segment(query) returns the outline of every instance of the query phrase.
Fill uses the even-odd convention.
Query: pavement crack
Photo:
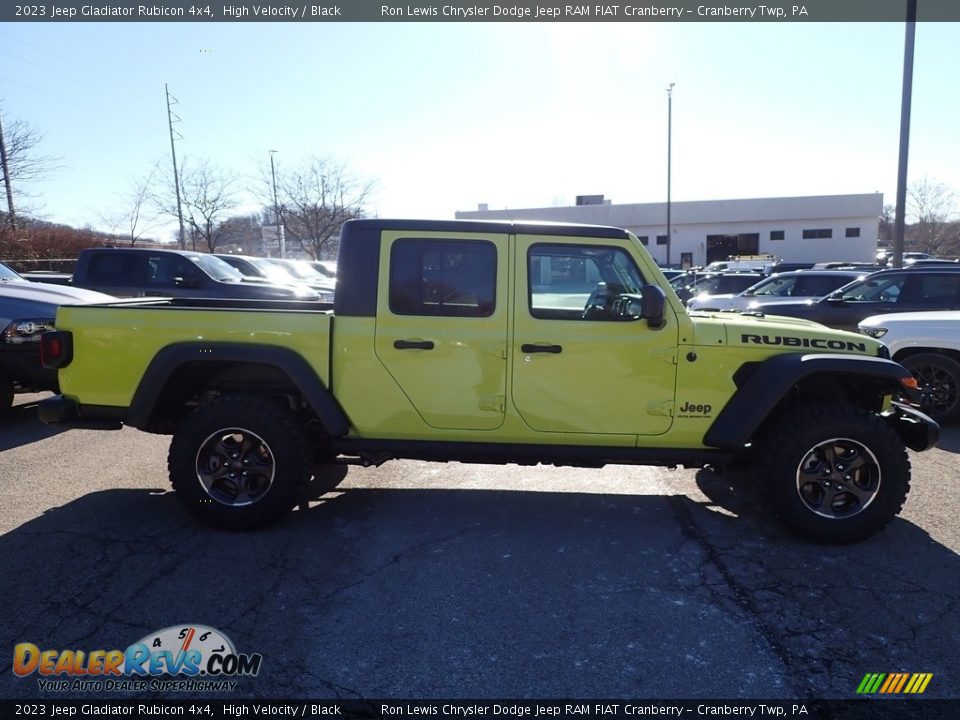
[[[684,536],[696,542],[699,548],[706,556],[706,560],[721,576],[729,595],[721,593],[716,583],[704,583],[704,587],[714,596],[721,605],[731,601],[744,612],[759,634],[769,646],[787,671],[785,680],[790,681],[794,678],[805,678],[809,675],[795,661],[794,654],[784,640],[783,630],[766,619],[763,609],[755,602],[750,592],[739,583],[718,548],[711,543],[709,538],[696,522],[686,502],[677,496],[672,496],[669,501]],[[816,688],[806,681],[797,684],[794,680],[791,684],[796,697],[816,697],[818,693]]]

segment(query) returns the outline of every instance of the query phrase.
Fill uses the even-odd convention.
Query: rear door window
[[[450,316],[463,317],[490,317],[495,311],[497,251],[493,243],[481,240],[442,240],[411,238],[401,238],[394,243],[391,251],[389,300],[391,312],[398,315]]]
[[[138,284],[141,277],[142,258],[139,254],[118,252],[109,252],[107,253],[96,253],[90,259],[87,270],[87,280],[89,284],[107,287],[133,286]]]

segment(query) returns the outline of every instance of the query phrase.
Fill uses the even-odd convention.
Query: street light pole
[[[903,267],[907,181],[907,170],[909,142],[915,33],[917,6],[917,0],[908,0],[904,56],[898,172],[892,266],[898,268]]]
[[[672,240],[671,217],[671,171],[672,137],[672,90],[676,83],[671,82],[666,89],[668,96],[668,146],[667,179],[667,206],[666,204],[667,225],[666,265],[669,266],[671,262],[671,246]]]
[[[274,199],[275,221],[278,235],[280,258],[285,258],[285,239],[284,232],[279,213],[279,207],[277,195],[276,181],[274,159],[274,155],[279,151],[273,150],[269,151],[270,156],[273,193]]]

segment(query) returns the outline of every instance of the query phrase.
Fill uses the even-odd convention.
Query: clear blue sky
[[[523,208],[572,203],[577,194],[604,194],[616,203],[663,201],[666,191],[667,83],[675,82],[673,110],[673,200],[689,200],[881,192],[887,205],[895,201],[904,25],[880,23],[591,23],[428,23],[169,23],[7,24],[0,29],[0,97],[6,121],[23,119],[45,134],[42,151],[60,157],[62,166],[48,181],[29,188],[40,216],[50,220],[104,228],[101,216],[117,208],[128,183],[169,158],[164,82],[179,100],[179,157],[208,158],[253,186],[272,148],[280,165],[311,155],[332,157],[378,188],[368,210],[381,216],[450,218],[485,201],[492,208]],[[910,178],[933,177],[960,192],[960,41],[960,25],[927,23],[917,26]]]

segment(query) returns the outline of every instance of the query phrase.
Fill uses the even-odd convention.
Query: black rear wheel
[[[802,407],[781,418],[759,443],[758,450],[763,456],[759,481],[765,495],[776,514],[794,531],[809,540],[826,543],[855,542],[869,537],[884,528],[901,509],[909,489],[910,465],[902,439],[877,414],[841,403]]]
[[[206,523],[226,529],[243,530],[264,526],[279,519],[295,505],[300,491],[309,476],[310,457],[306,437],[301,424],[290,410],[268,399],[251,396],[224,396],[200,407],[180,424],[173,437],[168,458],[169,473],[176,494],[190,512]]]

